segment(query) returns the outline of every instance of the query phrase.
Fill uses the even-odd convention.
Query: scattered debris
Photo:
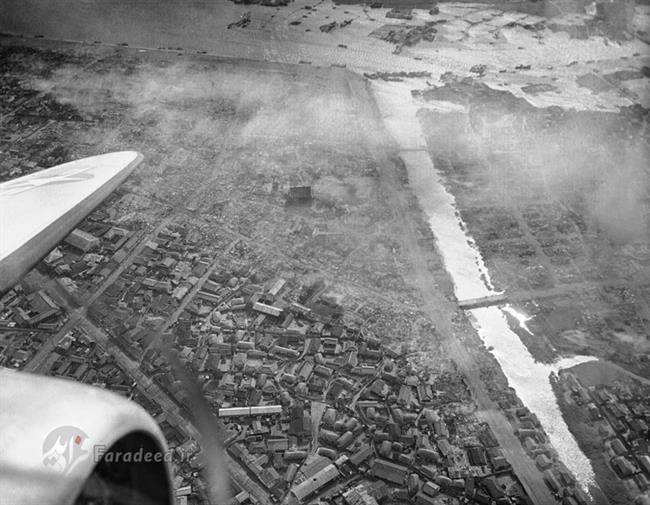
[[[234,22],[231,23],[227,25],[227,29],[230,29],[236,27],[241,28],[245,28],[250,23],[251,19],[251,13],[252,12],[248,11],[241,15],[241,17],[238,21]]]
[[[552,84],[544,83],[539,83],[535,84],[530,84],[521,87],[522,91],[528,94],[532,95],[536,95],[542,93],[553,92],[557,92],[558,88]]]
[[[399,72],[386,72],[368,73],[364,73],[364,77],[368,79],[373,80],[379,79],[387,81],[401,81],[405,78],[430,78],[432,74],[427,71],[416,71],[408,72],[403,71]]]
[[[286,196],[286,200],[287,204],[303,204],[308,203],[312,201],[312,190],[311,186],[296,186],[288,188],[290,189]]]
[[[395,54],[399,53],[404,46],[413,46],[423,40],[430,42],[434,42],[437,31],[435,27],[436,22],[428,22],[423,25],[414,26],[410,25],[398,25],[390,24],[384,25],[370,33],[370,35],[384,41],[396,44]]]
[[[487,69],[487,66],[483,64],[479,64],[475,65],[470,68],[470,72],[477,74],[480,76],[484,75]]]
[[[412,9],[404,8],[394,8],[386,13],[386,17],[389,18],[401,19],[408,20],[412,20],[413,16],[412,15]]]
[[[333,22],[326,24],[320,26],[320,31],[325,33],[329,33],[330,32],[338,26],[337,22],[333,21],[335,22]]]

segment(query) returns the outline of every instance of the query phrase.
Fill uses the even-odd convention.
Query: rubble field
[[[650,332],[650,309],[648,302],[650,251],[650,231],[645,209],[650,201],[646,123],[649,111],[639,106],[621,107],[619,111],[572,111],[557,107],[537,108],[508,92],[495,90],[468,77],[417,93],[424,101],[444,101],[462,104],[467,111],[449,113],[421,112],[436,165],[444,173],[446,183],[456,198],[460,211],[486,262],[498,290],[505,290],[510,300],[518,302],[530,319],[527,323],[530,333],[512,321],[515,329],[537,358],[549,362],[566,352],[599,356],[646,377],[650,374],[647,336]]]

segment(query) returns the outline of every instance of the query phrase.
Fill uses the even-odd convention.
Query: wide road
[[[37,36],[49,39],[118,45],[149,49],[165,49],[183,52],[208,54],[223,57],[298,64],[301,60],[320,65],[345,65],[366,71],[423,70],[425,65],[423,61],[392,54],[393,46],[366,35],[385,22],[380,18],[372,21],[364,14],[363,5],[350,5],[335,10],[331,4],[312,10],[303,8],[315,6],[319,0],[295,0],[289,8],[280,9],[259,5],[237,5],[229,0],[187,0],[180,2],[176,0],[101,0],[0,0],[0,32],[30,37]],[[334,35],[321,33],[318,26],[333,21],[341,22],[352,17],[357,21]],[[245,12],[251,12],[252,22],[245,28],[227,28],[229,24],[238,21]],[[458,66],[458,62],[436,55],[436,61],[446,60],[445,67]],[[302,25],[298,27],[289,24],[298,20]],[[309,18],[303,18],[303,13],[309,11]],[[408,21],[393,20],[394,24]]]

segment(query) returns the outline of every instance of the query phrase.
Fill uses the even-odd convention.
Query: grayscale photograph
[[[650,505],[650,0],[0,0],[0,505]]]

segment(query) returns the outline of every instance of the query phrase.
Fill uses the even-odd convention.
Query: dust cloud
[[[125,107],[129,109],[126,115],[139,131],[138,136],[164,142],[185,143],[207,147],[227,142],[242,146],[259,142],[285,142],[289,140],[308,143],[313,142],[355,145],[369,140],[360,124],[364,119],[349,97],[345,87],[335,80],[320,79],[312,75],[300,76],[300,83],[292,82],[292,75],[233,65],[214,67],[177,63],[167,66],[139,65],[133,68],[98,71],[73,65],[62,66],[46,78],[35,79],[29,84],[33,89],[49,92],[57,101],[73,106],[88,119],[106,120]]]

